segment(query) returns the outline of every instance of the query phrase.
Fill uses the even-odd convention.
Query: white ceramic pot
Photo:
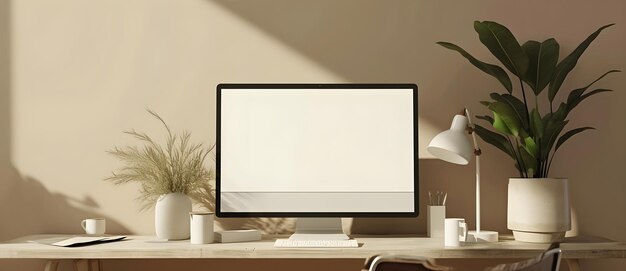
[[[160,196],[156,203],[155,212],[155,226],[156,234],[159,239],[176,240],[188,239],[190,235],[190,227],[189,214],[192,209],[192,204],[190,199],[187,195],[179,193],[171,193]]]
[[[510,178],[508,186],[508,202],[507,215],[508,229],[512,230],[516,240],[526,242],[548,243],[561,241],[564,237],[566,231],[570,230],[571,225],[568,184],[568,179],[544,178]]]

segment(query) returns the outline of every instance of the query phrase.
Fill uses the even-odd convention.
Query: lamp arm
[[[465,107],[465,114],[468,120],[468,130],[472,137],[473,142],[476,165],[476,232],[480,232],[480,224],[481,220],[480,203],[480,162],[481,150],[478,145],[478,144],[474,130],[474,125],[473,125],[469,111]]]
[[[465,114],[468,120],[468,131],[470,135],[471,133],[474,148],[474,152],[476,157],[480,156],[482,151],[481,150],[478,145],[478,142],[475,135],[474,130],[474,125],[471,118],[470,114],[467,108],[463,109],[465,110],[464,114]]]

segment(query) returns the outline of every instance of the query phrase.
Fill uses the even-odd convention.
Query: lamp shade
[[[440,159],[454,164],[467,165],[471,160],[474,154],[474,150],[465,132],[468,125],[468,120],[466,116],[460,115],[455,115],[449,130],[444,131],[435,136],[431,141],[427,148],[428,152]]]

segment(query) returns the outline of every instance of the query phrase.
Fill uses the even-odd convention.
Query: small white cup
[[[460,246],[460,241],[465,242],[467,239],[467,235],[468,231],[467,226],[463,218],[445,218],[445,230],[444,242],[445,246],[449,246],[456,247]]]
[[[190,244],[206,244],[213,243],[214,239],[214,214],[210,212],[190,212]]]
[[[104,234],[106,230],[106,222],[104,218],[89,218],[89,219],[82,220],[81,225],[87,235],[94,235],[98,236]]]

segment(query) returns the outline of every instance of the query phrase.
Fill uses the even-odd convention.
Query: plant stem
[[[552,154],[549,160],[545,175],[545,177],[547,177],[552,163],[553,158],[555,154],[555,152],[552,152]]]
[[[536,178],[540,178],[542,174],[543,168],[543,161],[538,161],[538,167],[537,171],[533,177]]]
[[[519,174],[520,174],[520,177],[523,177],[523,174],[521,169],[520,158],[519,158],[517,153],[509,137],[510,136],[506,136],[508,143],[509,143],[514,155],[515,155],[515,160],[517,161]]]
[[[535,107],[537,110],[537,111],[541,117],[541,113],[539,108],[538,99],[538,95],[535,95]]]
[[[518,163],[520,167],[520,171],[522,172],[522,177],[524,178],[528,178],[527,169],[527,168],[523,160],[522,153],[520,147],[519,141],[516,140],[515,142],[516,144],[517,150],[519,154],[519,158]]]
[[[551,100],[550,103],[550,113],[553,114],[553,105]]]

